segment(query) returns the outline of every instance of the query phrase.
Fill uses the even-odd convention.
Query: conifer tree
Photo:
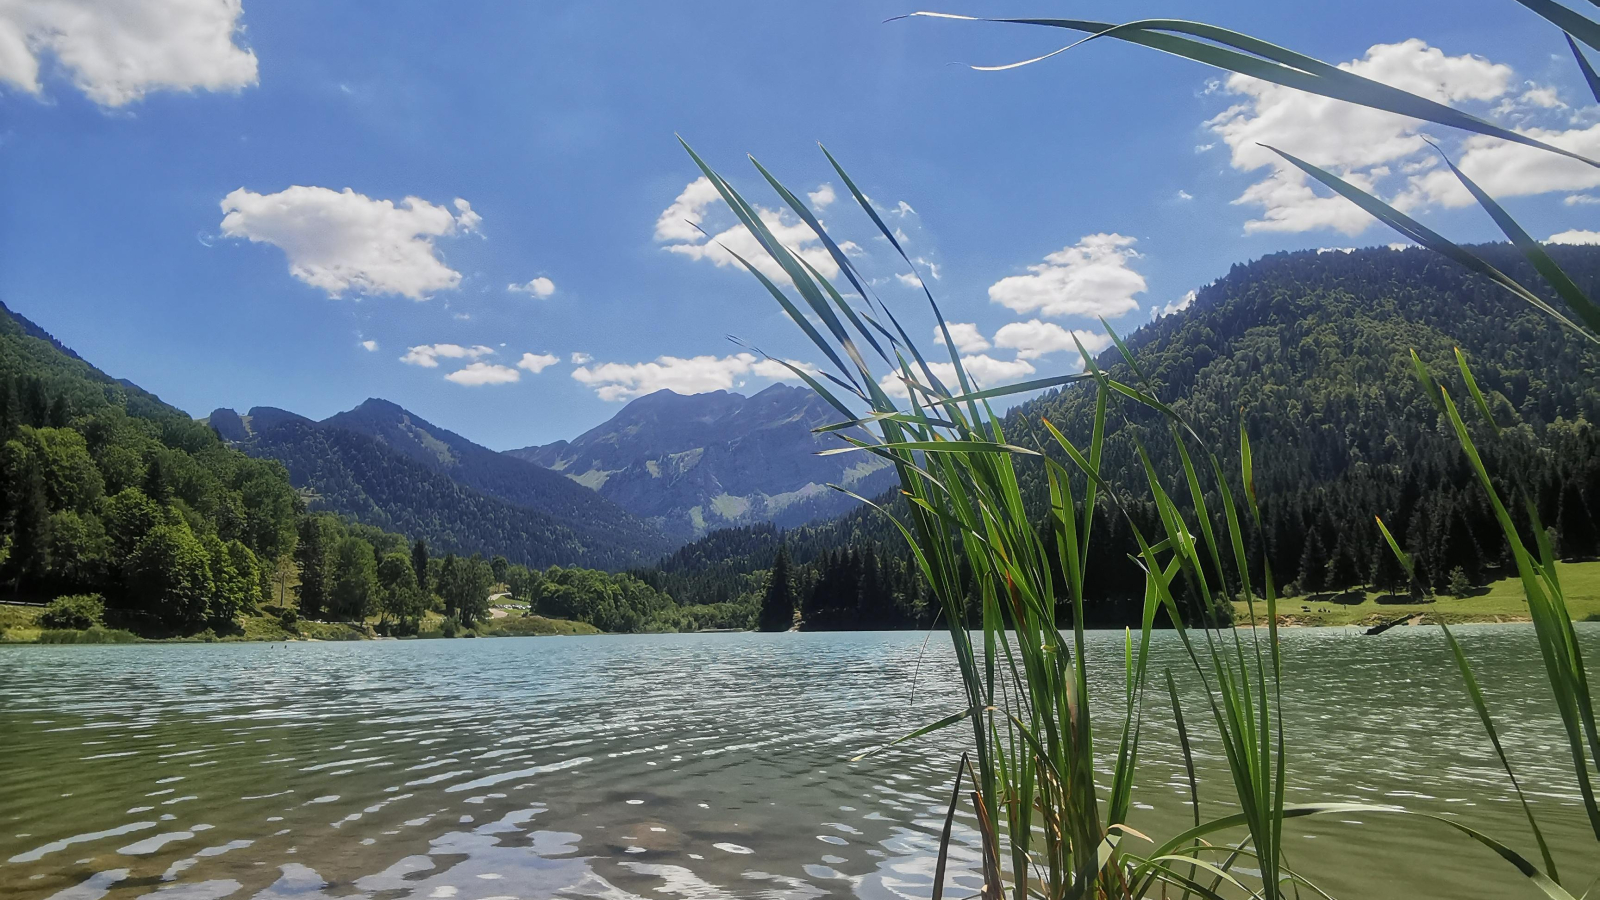
[[[773,632],[789,630],[793,626],[797,600],[791,564],[786,546],[780,545],[769,576],[760,611],[758,626],[761,631]]]

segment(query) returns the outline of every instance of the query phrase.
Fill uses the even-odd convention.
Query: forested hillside
[[[283,462],[294,485],[307,493],[311,509],[336,512],[372,526],[404,533],[448,552],[502,555],[515,563],[534,566],[575,565],[613,570],[650,563],[668,548],[660,533],[593,492],[536,465],[492,452],[422,420],[386,401],[370,400],[355,409],[319,423],[281,410],[257,407],[241,418],[229,410],[216,410],[208,420],[246,454]]]
[[[102,593],[115,613],[171,630],[193,629],[210,620],[224,621],[263,595],[272,565],[293,547],[299,502],[279,464],[251,459],[224,446],[209,429],[133,385],[113,379],[83,361],[30,322],[0,305],[0,486],[5,502],[0,528],[0,588],[13,595],[40,598],[77,593]]]
[[[1149,324],[1129,337],[1129,343],[1158,396],[1188,417],[1231,472],[1236,472],[1240,414],[1252,439],[1256,480],[1266,522],[1267,551],[1279,583],[1309,594],[1364,586],[1403,589],[1403,575],[1383,547],[1373,517],[1380,514],[1417,560],[1425,591],[1486,580],[1503,562],[1503,542],[1453,436],[1414,380],[1407,353],[1412,347],[1458,397],[1465,395],[1454,372],[1453,347],[1465,351],[1505,433],[1478,443],[1492,472],[1528,482],[1562,555],[1582,558],[1600,551],[1594,513],[1600,510],[1600,352],[1501,289],[1424,250],[1375,249],[1279,254],[1240,266],[1199,292],[1192,308]],[[848,546],[894,562],[904,553],[902,537],[872,511],[857,511],[834,522],[780,532],[756,528],[719,532],[680,550],[662,565],[661,584],[678,596],[719,593],[771,565],[780,541],[788,546],[801,584],[829,566],[827,552]],[[1165,424],[1138,404],[1112,402],[1104,467],[1147,535],[1157,531],[1134,439],[1149,450],[1157,471],[1171,477],[1182,471]],[[1100,621],[1116,620],[1121,604],[1138,594],[1143,578],[1125,556],[1136,549],[1124,521],[1100,506],[1094,527],[1097,552],[1088,585]],[[1086,444],[1092,425],[1094,394],[1077,385],[1017,406],[1005,419],[1009,441],[1042,447],[1042,417]],[[1600,277],[1600,247],[1550,247],[1552,253],[1587,291]],[[1519,254],[1505,245],[1478,248],[1494,265],[1536,283]],[[1047,494],[1040,468],[1023,464],[1024,496],[1042,506]],[[1135,380],[1114,348],[1098,359],[1116,379]],[[1163,486],[1175,497],[1187,496],[1187,487],[1172,481]]]
[[[1455,372],[1454,347],[1465,352],[1506,436],[1478,442],[1491,471],[1501,478],[1521,477],[1537,497],[1541,519],[1556,532],[1559,554],[1586,557],[1598,551],[1594,515],[1600,503],[1600,352],[1590,343],[1556,326],[1548,316],[1429,251],[1375,248],[1350,252],[1278,254],[1241,267],[1198,293],[1193,309],[1143,328],[1129,344],[1159,398],[1181,411],[1235,470],[1240,415],[1253,442],[1255,478],[1266,523],[1267,550],[1278,579],[1310,593],[1369,584],[1390,589],[1402,578],[1373,521],[1380,515],[1415,559],[1429,588],[1443,591],[1456,569],[1478,584],[1503,560],[1504,542],[1455,438],[1414,377],[1407,352],[1413,349],[1458,399],[1467,396]],[[1134,440],[1143,441],[1160,473],[1181,472],[1174,444],[1147,408],[1123,402],[1110,420],[1104,465],[1134,497],[1146,492]],[[1008,427],[1035,444],[1030,425],[1045,416],[1071,436],[1087,436],[1094,402],[1090,391],[1074,388],[1022,405],[1007,418]],[[1551,246],[1551,254],[1590,293],[1600,281],[1600,248]],[[1492,263],[1529,283],[1541,283],[1509,245],[1478,248]],[[1135,377],[1109,353],[1101,358],[1121,380]],[[1044,491],[1039,471],[1031,470],[1036,491]]]
[[[608,563],[614,568],[626,555],[649,559],[665,551],[668,545],[661,533],[615,503],[540,465],[489,449],[431,423],[396,404],[382,399],[369,399],[353,409],[330,417],[321,424],[374,437],[388,448],[479,493],[534,510],[573,531],[578,541],[593,547],[612,547],[605,552],[617,556]]]

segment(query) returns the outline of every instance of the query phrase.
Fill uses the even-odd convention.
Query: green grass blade
[[[1556,864],[1532,810],[1523,792],[1512,768],[1488,709],[1487,703],[1463,650],[1448,627],[1441,625],[1467,689],[1470,700],[1518,797],[1543,859],[1546,873],[1553,881],[1560,882]]]
[[[1207,24],[1174,19],[1151,19],[1119,24],[1077,19],[1014,18],[986,19],[942,13],[920,12],[911,15],[970,21],[982,21],[1066,29],[1088,34],[1088,38],[1050,54],[1003,66],[971,68],[993,71],[1039,62],[1089,40],[1111,38],[1137,44],[1208,65],[1299,90],[1535,147],[1599,167],[1598,162],[1453,108],[1243,34]],[[1534,9],[1586,42],[1595,24],[1545,0],[1518,0],[1533,9],[1536,3],[1566,12],[1568,19],[1560,20]]]
[[[1600,50],[1600,25],[1551,0],[1516,0],[1521,4],[1557,26],[1570,37],[1575,37],[1595,50]]]
[[[1586,81],[1597,102],[1600,102],[1600,77],[1570,34],[1564,32],[1564,37],[1575,58]]]
[[[1268,146],[1273,151],[1411,240],[1447,257],[1470,270],[1489,278],[1502,287],[1550,315],[1577,333],[1594,342],[1600,343],[1600,337],[1583,329],[1529,290],[1484,260],[1417,222],[1386,203],[1330,173],[1281,150]]]
[[[1524,255],[1544,279],[1553,286],[1560,297],[1592,332],[1600,332],[1600,306],[1596,306],[1550,256],[1543,244],[1535,240],[1495,201],[1464,173],[1441,151],[1447,165],[1477,201],[1490,215],[1508,238]]]

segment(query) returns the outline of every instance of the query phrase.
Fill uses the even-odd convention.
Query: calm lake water
[[[0,648],[0,900],[291,898],[523,898],[928,897],[937,835],[963,733],[953,730],[855,764],[851,756],[958,707],[942,635],[870,634],[738,634],[267,645],[259,644]],[[1464,695],[1438,629],[1408,627],[1371,639],[1343,629],[1286,631],[1292,800],[1375,801],[1458,816],[1537,858],[1513,798]],[[1535,897],[1535,892],[1485,849],[1440,826],[1378,814],[1289,825],[1289,861],[1340,897]],[[1569,884],[1579,890],[1600,871],[1527,626],[1460,629]],[[1172,834],[1193,814],[1165,702],[1150,717],[1135,825],[1155,835]],[[1119,692],[1121,633],[1095,634],[1090,662],[1100,693]],[[1228,812],[1217,755],[1202,748],[1202,811]],[[970,843],[958,853],[956,898],[976,892]],[[1192,689],[1185,718],[1201,737],[1212,731]],[[1170,635],[1159,636],[1162,664],[1186,672]],[[1600,652],[1600,629],[1580,625],[1591,656]]]

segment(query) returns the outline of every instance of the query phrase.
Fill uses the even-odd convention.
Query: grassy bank
[[[1460,597],[1440,595],[1428,603],[1412,603],[1409,598],[1369,592],[1315,595],[1280,600],[1279,625],[1328,626],[1370,625],[1410,615],[1421,615],[1425,624],[1487,623],[1529,621],[1529,614],[1521,581],[1513,576],[1493,582],[1472,595]],[[1578,621],[1600,621],[1600,561],[1559,563],[1557,568],[1573,618]],[[1249,613],[1244,603],[1235,603],[1238,622],[1249,622]],[[1264,620],[1258,603],[1257,621]]]
[[[351,641],[376,639],[375,619],[362,624],[297,621],[291,631],[277,616],[268,613],[239,617],[237,633],[219,635],[210,630],[184,637],[145,638],[123,630],[98,627],[82,630],[43,628],[39,621],[44,608],[0,604],[0,643],[49,643],[64,644],[154,642],[283,642],[299,640],[328,641]],[[534,615],[514,616],[484,622],[458,636],[497,637],[571,635],[594,635],[604,633],[590,624]],[[418,638],[443,638],[443,618],[434,612],[424,618]]]

